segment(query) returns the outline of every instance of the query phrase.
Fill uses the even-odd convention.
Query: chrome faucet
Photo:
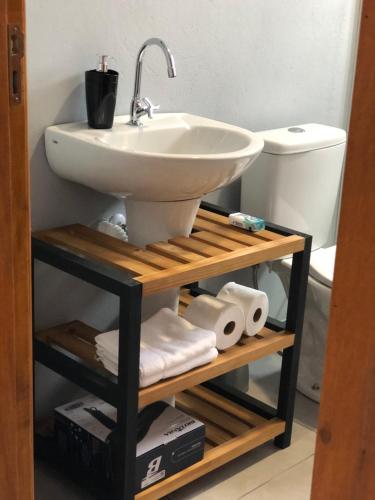
[[[173,56],[170,50],[162,40],[158,38],[150,38],[143,44],[138,54],[136,66],[134,93],[131,103],[130,112],[130,120],[127,124],[134,126],[143,126],[139,119],[143,116],[147,114],[149,118],[153,118],[153,112],[161,106],[154,106],[147,97],[140,97],[140,92],[142,68],[142,62],[145,51],[148,46],[153,45],[159,46],[162,50],[166,59],[168,70],[168,77],[173,79],[176,75],[176,70]]]

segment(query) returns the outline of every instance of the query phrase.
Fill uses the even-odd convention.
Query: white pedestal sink
[[[98,191],[108,193],[125,200],[130,243],[144,247],[149,243],[164,240],[176,236],[189,234],[202,196],[234,181],[247,169],[260,153],[263,147],[263,141],[250,131],[210,119],[183,113],[160,113],[140,127],[128,126],[129,116],[116,117],[112,130],[89,129],[86,122],[57,125],[47,128],[45,135],[46,152],[50,166],[61,177],[84,185]],[[145,302],[143,308],[145,317],[162,306],[176,307],[176,293],[161,294],[159,302],[152,296],[152,308],[147,307]]]

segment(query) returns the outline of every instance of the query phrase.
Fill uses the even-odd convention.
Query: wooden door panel
[[[32,379],[30,258],[29,181],[28,173],[25,65],[23,57],[22,62],[22,84],[23,92],[20,104],[11,103],[9,97],[9,76],[7,70],[0,71],[0,253],[0,389],[1,399],[0,422],[0,486],[1,498],[12,500],[31,500],[33,496],[32,410]],[[5,70],[8,58],[8,24],[17,23],[24,31],[24,6],[21,0],[9,0],[0,3],[0,55]]]
[[[373,500],[375,496],[375,333],[374,320],[375,298],[375,73],[375,3],[370,0],[364,0],[361,31],[346,164],[332,300],[324,383],[318,431],[312,493],[312,500]]]

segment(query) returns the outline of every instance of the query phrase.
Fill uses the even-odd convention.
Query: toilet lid
[[[336,246],[326,248],[322,248],[312,252],[310,262],[310,274],[311,276],[327,286],[332,287],[333,276],[334,270],[336,251]]]

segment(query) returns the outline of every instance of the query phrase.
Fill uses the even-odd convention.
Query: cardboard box
[[[203,423],[181,411],[163,402],[151,404],[138,415],[138,435],[136,471],[136,493],[144,489],[158,481],[170,476],[202,459],[204,450],[205,427]],[[115,439],[115,433],[117,409],[100,399],[92,395],[84,397],[55,408],[55,434],[59,450],[76,466],[94,474],[104,480],[113,480],[113,450],[109,443]]]

